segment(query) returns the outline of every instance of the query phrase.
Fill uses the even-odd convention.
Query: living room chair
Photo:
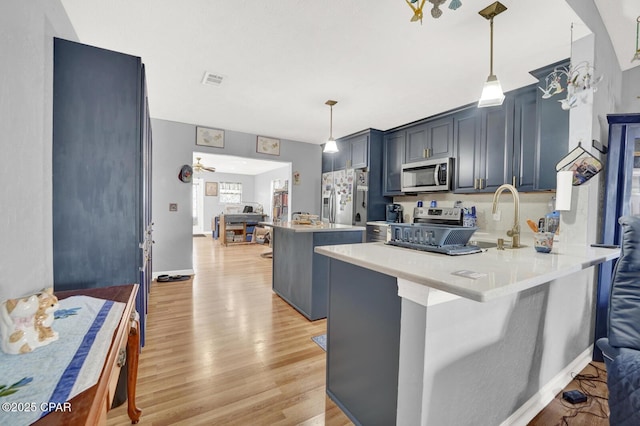
[[[607,385],[609,393],[610,426],[640,426],[640,216],[622,216],[618,221],[622,228],[621,256],[616,263],[614,270],[609,303],[608,336],[600,339],[596,343],[603,353],[607,371]]]

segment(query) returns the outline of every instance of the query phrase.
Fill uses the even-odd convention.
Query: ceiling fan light
[[[323,151],[325,153],[335,153],[339,151],[337,145],[336,141],[332,138],[330,138],[325,144]]]
[[[482,93],[478,103],[478,108],[496,106],[502,105],[505,98],[501,85],[499,81],[495,75],[490,75],[485,83],[483,87]]]

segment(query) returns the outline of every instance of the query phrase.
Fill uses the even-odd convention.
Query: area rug
[[[185,281],[190,279],[192,277],[189,275],[170,275],[172,276],[166,275],[160,275],[156,278],[157,282],[166,282],[181,281]]]
[[[327,341],[327,337],[326,334],[322,334],[311,338],[312,340],[326,352]]]

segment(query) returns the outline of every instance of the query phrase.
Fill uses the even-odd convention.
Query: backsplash
[[[498,208],[501,212],[501,221],[492,220],[492,207],[493,193],[471,194],[438,193],[420,194],[413,196],[402,196],[394,197],[394,202],[402,205],[404,209],[403,216],[404,222],[413,222],[413,210],[418,201],[423,201],[424,207],[428,207],[433,199],[439,207],[453,207],[456,201],[462,201],[463,207],[476,206],[478,230],[489,232],[496,231],[505,231],[512,227],[514,211],[513,198],[510,192],[506,191],[500,195]],[[530,219],[537,223],[539,218],[543,217],[549,212],[548,203],[556,192],[519,193],[520,203],[520,226],[522,234],[531,232],[525,220]]]

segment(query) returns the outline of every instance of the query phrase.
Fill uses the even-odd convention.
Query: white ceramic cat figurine
[[[58,333],[51,328],[54,318],[54,312],[58,307],[58,300],[53,294],[53,288],[47,288],[36,294],[18,299],[8,299],[0,304],[0,327],[1,347],[4,352],[10,354],[18,354],[27,353],[38,347],[46,345],[58,339]]]

